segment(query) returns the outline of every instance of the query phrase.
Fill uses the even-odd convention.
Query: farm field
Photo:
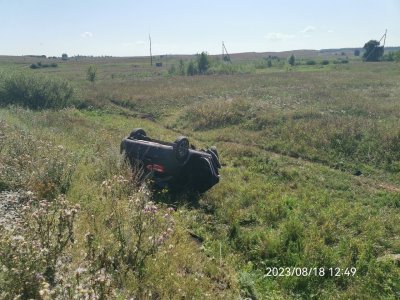
[[[97,299],[207,299],[398,299],[400,294],[400,67],[396,62],[364,63],[356,59],[343,64],[285,66],[277,63],[268,68],[259,61],[241,62],[231,74],[183,76],[168,71],[173,64],[178,69],[178,58],[171,57],[163,68],[149,67],[145,58],[85,58],[66,61],[56,60],[58,67],[34,69],[28,68],[38,57],[0,57],[0,125],[0,192],[17,192],[21,194],[19,211],[21,216],[11,228],[0,232],[0,292],[0,298],[10,299],[19,294],[26,298],[49,297],[64,299],[92,296]],[[136,127],[142,127],[150,137],[171,141],[183,134],[199,149],[217,145],[222,165],[220,183],[203,195],[187,194],[172,195],[139,187],[119,152],[120,141]],[[25,83],[36,76],[68,81],[74,91],[75,107],[30,110],[5,100],[6,82],[10,76],[26,76]],[[96,81],[87,81],[87,68],[92,65],[96,67]]]

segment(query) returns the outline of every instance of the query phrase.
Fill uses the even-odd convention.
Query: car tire
[[[221,163],[220,165],[218,153],[215,147],[211,147],[213,148],[207,150],[206,152],[211,155],[212,159],[212,162],[215,168],[218,173],[218,169],[221,168]]]
[[[213,145],[210,149],[216,156],[219,160],[219,155],[216,147],[214,146]]]
[[[179,136],[175,142],[175,147],[174,147],[176,159],[180,162],[181,162],[185,161],[189,154],[189,141],[186,137],[182,136],[180,138]]]
[[[135,139],[140,140],[147,136],[145,131],[141,128],[136,128],[130,133],[129,138],[131,139]]]

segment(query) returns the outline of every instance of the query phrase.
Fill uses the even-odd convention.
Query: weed
[[[29,198],[22,209],[21,215],[21,219],[11,231],[1,230],[0,237],[0,247],[1,251],[0,260],[0,264],[2,268],[1,284],[3,288],[2,297],[13,298],[17,296],[25,299],[32,298],[40,298],[43,285],[55,286],[56,282],[56,278],[58,265],[66,254],[66,250],[70,245],[74,243],[74,223],[79,207],[69,205],[63,195],[51,201],[39,200],[32,196],[32,193],[27,193]]]
[[[50,141],[39,139],[25,131],[12,129],[6,123],[2,123],[3,133],[2,145],[0,160],[0,181],[4,185],[3,190],[8,189],[28,189],[35,192],[41,198],[52,199],[61,193],[65,193],[68,191],[78,158],[75,154],[68,152],[66,148],[62,145],[57,145]]]

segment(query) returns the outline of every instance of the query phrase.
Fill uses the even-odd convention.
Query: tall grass
[[[245,121],[245,118],[249,116],[250,104],[242,99],[231,99],[227,100],[219,99],[210,100],[198,103],[195,105],[191,106],[187,109],[181,119],[187,124],[186,126],[193,128],[196,130],[205,130],[215,128],[231,126]]]
[[[4,121],[0,123],[0,127],[2,134],[2,140],[0,150],[0,190],[16,190],[20,189],[34,191],[41,198],[51,199],[61,193],[66,193],[70,186],[72,178],[78,159],[76,154],[69,151],[62,145],[58,145],[53,141],[37,137],[23,130],[12,128]]]
[[[91,128],[93,135],[82,145],[82,140],[57,120],[46,120],[48,115],[55,114],[74,121],[76,126],[89,123],[75,109],[56,112],[40,112],[24,111],[24,115],[30,116],[29,121],[30,134],[23,131],[19,125],[1,121],[1,129],[0,180],[4,190],[27,190],[28,199],[22,200],[20,219],[10,229],[0,228],[0,298],[44,298],[48,297],[69,299],[76,298],[108,299],[145,298],[151,297],[170,298],[180,297],[199,298],[206,293],[213,299],[231,297],[237,292],[231,267],[222,266],[215,268],[214,264],[188,235],[183,221],[185,214],[162,203],[156,203],[152,194],[143,186],[139,187],[136,178],[119,154],[115,138],[99,126]],[[58,138],[70,141],[63,145],[55,143],[52,129],[59,132]],[[80,140],[79,149],[74,148],[75,137]]]

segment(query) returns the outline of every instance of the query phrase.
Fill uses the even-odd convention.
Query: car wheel
[[[219,160],[219,155],[216,147],[214,146],[213,145],[210,149],[216,156]]]
[[[145,131],[141,128],[136,128],[130,133],[129,138],[132,139],[138,139],[138,140],[142,139],[147,136]]]
[[[208,149],[206,152],[211,155],[212,159],[212,162],[217,172],[217,169],[221,168],[221,163],[220,165],[218,153],[215,147],[211,147],[211,149]]]
[[[185,160],[188,156],[189,152],[189,141],[186,137],[182,136],[181,135],[175,142],[175,153],[177,160],[181,162]]]

